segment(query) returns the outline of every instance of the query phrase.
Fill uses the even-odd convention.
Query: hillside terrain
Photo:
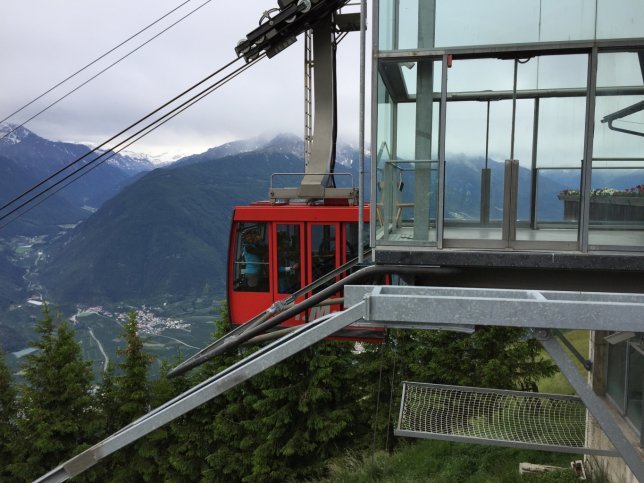
[[[245,150],[249,143],[237,144],[227,149],[213,150],[185,159],[174,165],[152,171],[117,195],[87,220],[58,241],[49,252],[46,266],[41,271],[41,280],[51,299],[61,302],[110,303],[125,301],[133,304],[174,302],[190,297],[206,296],[218,300],[224,296],[228,240],[233,208],[267,198],[271,174],[278,172],[299,172],[303,171],[302,141],[295,136],[281,135],[250,151]],[[339,165],[338,172],[347,171],[346,167]]]
[[[41,292],[35,273],[43,261],[44,253],[53,241],[86,219],[108,199],[112,197],[125,186],[153,167],[146,157],[117,154],[93,171],[56,193],[10,213],[18,205],[12,205],[2,211],[2,215],[9,215],[0,224],[0,342],[5,349],[12,350],[23,347],[31,336],[29,327],[39,315],[38,299],[31,304],[25,302],[31,297],[39,297]],[[4,205],[60,170],[62,177],[71,171],[64,167],[92,149],[85,145],[47,140],[25,128],[7,124],[0,124],[0,206]],[[45,182],[41,188],[52,185]],[[33,194],[23,198],[26,202]]]

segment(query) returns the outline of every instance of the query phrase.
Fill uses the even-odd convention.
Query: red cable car
[[[258,202],[249,206],[235,207],[229,248],[228,285],[227,289],[230,318],[233,325],[244,324],[276,302],[284,299],[358,256],[358,207],[349,205],[339,206]],[[336,297],[309,309],[283,323],[280,327],[299,325],[340,309],[342,293],[338,293]],[[382,339],[382,332],[371,329],[348,328],[337,337],[353,340]],[[326,283],[297,298],[296,303],[332,284],[337,280],[333,279]],[[365,206],[364,219],[369,220],[369,207]]]

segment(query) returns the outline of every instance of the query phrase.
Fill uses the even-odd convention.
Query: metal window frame
[[[438,191],[437,242],[429,244],[400,242],[395,243],[387,240],[376,241],[374,232],[374,247],[386,250],[386,246],[397,246],[402,245],[434,247],[438,249],[454,247],[465,248],[506,248],[505,243],[494,243],[494,239],[486,245],[479,240],[469,241],[444,239],[445,153],[447,88],[447,62],[448,56],[459,59],[490,58],[508,58],[530,55],[551,55],[584,54],[588,56],[588,70],[585,90],[586,104],[583,155],[581,170],[581,190],[580,214],[577,226],[577,242],[553,241],[549,242],[513,241],[512,248],[530,249],[548,249],[586,253],[598,251],[628,251],[639,252],[644,251],[644,247],[627,245],[599,245],[590,243],[590,202],[596,97],[605,93],[598,93],[597,82],[598,57],[600,53],[606,53],[639,50],[644,49],[644,38],[598,40],[499,45],[429,49],[386,51],[377,51],[377,36],[375,36],[372,69],[374,77],[378,75],[378,67],[381,61],[392,62],[416,61],[422,58],[442,58],[439,128],[439,168]],[[372,139],[376,139],[377,133],[373,126],[377,124],[377,105],[372,105]],[[536,147],[533,139],[533,165]],[[374,25],[377,18],[377,10],[374,14]],[[375,231],[375,222],[371,225]],[[396,132],[397,126],[392,126]]]
[[[626,342],[627,349],[626,354],[625,387],[624,390],[624,406],[623,417],[640,437],[640,446],[644,448],[644,397],[641,402],[642,410],[640,417],[640,428],[636,426],[635,422],[630,419],[627,413],[628,409],[629,401],[631,366],[630,360],[632,351],[634,351],[644,358],[644,352],[635,346],[632,340]],[[644,377],[643,373],[642,377]]]

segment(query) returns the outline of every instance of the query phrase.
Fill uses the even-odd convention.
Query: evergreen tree
[[[205,464],[202,471],[203,480],[207,482],[223,482],[240,481],[252,471],[251,457],[258,440],[258,434],[246,432],[243,422],[253,419],[255,414],[253,406],[261,393],[250,381],[246,382],[226,392],[209,403],[203,415],[198,416],[207,424],[207,433],[209,440],[209,446],[206,450]],[[198,370],[198,378],[205,379],[225,369],[252,352],[255,348],[243,347],[236,351],[219,356],[205,364]],[[216,321],[215,340],[224,335],[229,329],[228,305],[222,304],[219,317]],[[261,374],[255,378],[262,378]]]
[[[353,361],[353,345],[349,343],[333,342],[322,342],[299,353],[267,371],[264,375],[253,380],[254,384],[261,389],[261,397],[253,405],[256,414],[254,419],[243,423],[245,431],[256,436],[256,445],[252,454],[252,472],[243,481],[278,481],[307,479],[320,474],[324,469],[325,461],[353,443],[351,428],[356,395],[350,369]]]
[[[92,391],[92,374],[90,364],[82,359],[80,345],[75,341],[73,329],[66,322],[54,321],[46,307],[43,319],[37,323],[35,329],[40,338],[32,344],[39,351],[26,357],[23,372],[26,383],[20,387],[21,412],[17,422],[18,435],[14,447],[14,462],[8,466],[16,480],[30,480],[45,473],[60,463],[82,450],[93,440],[92,421],[94,417]]]
[[[16,418],[17,414],[16,395],[16,390],[9,370],[5,362],[5,354],[0,348],[0,481],[8,480],[9,474],[7,466],[12,459],[12,449],[16,432]]]
[[[540,344],[532,339],[526,339],[526,330],[517,328],[492,326],[479,328],[475,333],[468,335],[444,331],[415,332],[412,339],[406,339],[398,350],[403,353],[402,360],[410,375],[414,380],[434,383],[497,388],[502,389],[529,389],[534,387],[538,379],[552,375],[556,370],[552,362],[539,359]]]
[[[123,330],[123,336],[126,344],[125,348],[118,350],[118,354],[125,357],[119,365],[121,373],[116,378],[116,399],[118,406],[115,423],[120,428],[146,413],[149,409],[149,396],[148,367],[152,360],[151,356],[143,351],[143,341],[138,332],[138,324],[135,312],[130,312]]]
[[[116,381],[115,366],[114,362],[110,360],[106,369],[102,376],[102,380],[98,386],[96,393],[97,401],[99,412],[100,437],[102,439],[119,429],[118,424],[118,404],[116,390],[117,385]]]
[[[152,359],[143,349],[143,341],[138,333],[138,324],[135,312],[129,312],[127,321],[124,325],[122,335],[126,345],[116,352],[124,358],[118,365],[119,372],[112,381],[108,380],[104,395],[103,408],[110,413],[114,411],[107,429],[110,434],[129,424],[150,410],[150,400],[148,376],[148,367]],[[106,464],[110,469],[110,478],[115,481],[140,481],[143,473],[150,471],[149,462],[140,452],[141,440],[113,454]]]
[[[172,455],[177,451],[177,447],[181,444],[181,440],[178,436],[180,423],[187,418],[193,419],[194,410],[187,415],[156,430],[144,438],[140,443],[138,449],[140,457],[144,459],[145,463],[141,468],[141,477],[146,481],[162,481],[167,482],[198,481],[199,467],[189,463],[187,472],[176,472]],[[188,389],[189,382],[183,377],[169,379],[165,376],[171,367],[166,361],[162,363],[159,379],[150,382],[150,407],[156,407],[160,406],[174,397]],[[189,453],[198,453],[197,448],[193,448]],[[204,458],[202,454],[201,464]]]
[[[393,424],[398,404],[400,390],[401,368],[396,345],[400,342],[397,337],[404,337],[406,333],[401,331],[397,336],[390,337],[391,331],[387,331],[384,342],[380,344],[365,344],[363,352],[358,355],[356,363],[353,367],[355,384],[359,387],[361,393],[355,401],[356,409],[353,427],[357,436],[355,449],[368,448],[372,451],[385,449],[390,451],[394,448]]]

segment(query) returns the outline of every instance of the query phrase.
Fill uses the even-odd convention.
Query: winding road
[[[109,362],[109,358],[106,352],[105,351],[103,346],[99,339],[94,335],[92,328],[88,329],[90,335],[94,340],[97,344],[100,351],[104,359],[103,370],[103,372],[106,372],[108,368]]]

